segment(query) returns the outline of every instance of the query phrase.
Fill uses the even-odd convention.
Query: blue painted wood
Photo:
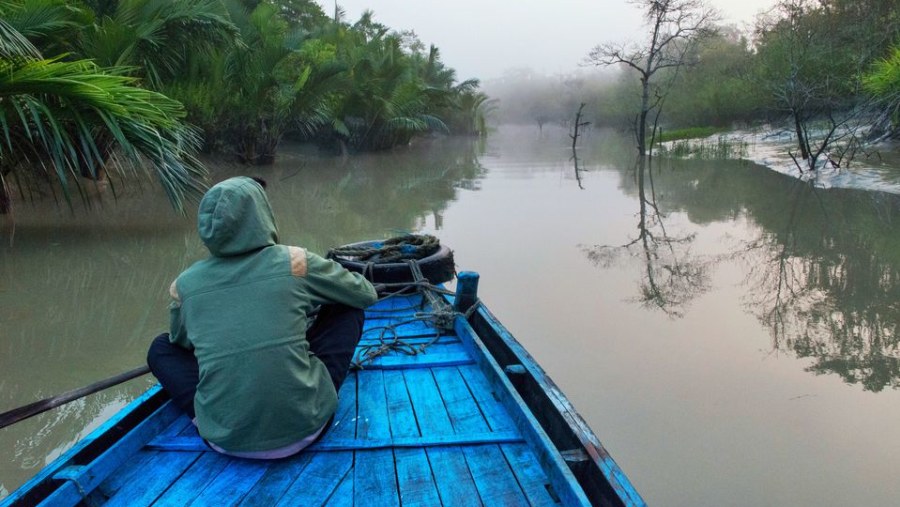
[[[165,429],[159,433],[159,436],[175,436],[181,434],[189,427],[194,427],[190,419],[187,415],[183,414],[178,417]]]
[[[395,449],[394,454],[397,479],[401,504],[405,506],[431,506],[440,505],[440,500],[428,458],[424,449]]]
[[[362,370],[357,372],[357,428],[356,432],[357,438],[365,440],[386,440],[390,439],[389,419],[387,409],[386,395],[384,385],[383,372],[379,370]]]
[[[354,502],[359,505],[398,505],[399,499],[395,473],[393,451],[387,450],[361,451],[356,452],[353,470],[354,478]],[[361,439],[390,439],[389,419],[383,371],[358,371],[357,381],[358,405],[357,437]]]
[[[179,413],[172,405],[167,403],[138,425],[133,430],[90,463],[83,466],[77,476],[66,475],[66,482],[43,501],[41,505],[75,505],[90,493],[112,473],[131,457],[151,438],[172,423]]]
[[[404,339],[418,337],[433,337],[439,333],[435,327],[429,322],[420,320],[398,319],[377,319],[379,320],[367,321],[362,340],[372,340],[383,339],[388,340],[398,337]]]
[[[601,472],[606,481],[614,490],[624,505],[640,507],[646,504],[622,470],[612,458],[587,424],[574,408],[566,397],[527,351],[486,307],[480,306],[476,314],[479,318],[483,319],[510,350],[519,360],[522,366],[535,380],[541,392],[545,394],[552,404],[556,413],[560,414],[567,425],[572,429],[572,433],[581,443],[583,449]]]
[[[344,382],[338,395],[338,405],[332,425],[327,431],[323,439],[338,438],[350,439],[356,437],[357,415],[357,385],[358,374],[355,372],[350,372]]]
[[[453,434],[453,428],[430,369],[405,370],[403,374],[421,434],[426,437]]]
[[[404,377],[403,371],[384,371],[383,378],[385,387],[388,416],[392,438],[418,438],[420,434]]]
[[[292,457],[272,462],[263,476],[250,490],[239,505],[243,507],[257,506],[262,507],[270,507],[278,502],[284,495],[313,458],[313,453],[301,453]]]
[[[170,487],[173,482],[190,466],[196,461],[200,453],[156,453],[154,457],[141,468],[140,477],[135,477],[116,492],[106,503],[106,507],[135,507],[148,506]]]
[[[392,369],[402,369],[406,370],[418,368],[425,369],[436,367],[473,364],[474,360],[463,350],[452,350],[455,344],[448,345],[436,345],[427,349],[425,353],[413,355],[402,354],[396,352],[380,356],[374,360],[363,365],[363,369],[381,369],[385,370]],[[449,349],[446,353],[443,349]]]
[[[338,486],[349,472],[354,460],[352,452],[338,452],[334,453],[314,453],[310,461],[276,505],[280,506],[323,505],[333,494]]]
[[[469,471],[463,451],[460,447],[448,447],[446,448],[428,448],[427,452],[440,495],[445,504],[462,505],[481,505],[479,494]],[[478,408],[460,377],[456,368],[434,368],[432,373],[438,386],[451,425],[457,433],[474,434],[468,429],[474,429],[474,425],[460,424],[460,419],[473,418],[481,418]],[[467,399],[472,410],[461,409],[460,404],[465,404]],[[452,384],[453,378],[458,379],[457,385]],[[485,423],[480,429],[487,428]]]
[[[395,506],[400,504],[393,451],[387,448],[386,450],[360,451],[355,452],[355,462],[353,470],[354,490],[354,505],[379,507],[384,506]]]
[[[187,469],[155,503],[153,507],[179,507],[189,504],[197,494],[205,488],[231,462],[231,458],[214,452],[201,453],[199,458]]]
[[[394,353],[380,358],[372,365],[349,376],[342,388],[333,426],[318,444],[291,459],[271,462],[233,459],[210,452],[186,417],[176,415],[154,423],[157,437],[140,451],[140,444],[124,454],[121,449],[100,464],[53,467],[57,475],[70,481],[53,500],[72,505],[81,499],[82,490],[91,494],[91,501],[110,499],[113,504],[144,505],[158,497],[158,505],[230,505],[240,502],[244,505],[425,505],[553,505],[557,499],[566,505],[586,505],[586,497],[573,490],[574,478],[556,450],[551,448],[527,408],[464,319],[457,319],[454,336],[441,336],[424,354],[409,356]],[[376,325],[409,319],[419,308],[420,296],[398,298],[378,303],[374,309],[395,308],[398,314],[391,317],[377,311],[368,312],[363,346],[379,335]],[[409,344],[428,344],[435,332],[428,322],[417,322],[396,327]],[[572,408],[551,382],[550,394],[564,411]],[[622,472],[616,468],[608,471],[614,479]],[[530,375],[537,371],[527,365],[522,368]]]
[[[494,431],[508,431],[517,427],[513,419],[499,400],[505,393],[488,381],[481,369],[475,365],[458,367],[458,370],[467,385],[489,426]]]
[[[115,493],[125,485],[134,481],[136,477],[140,476],[142,467],[152,459],[158,453],[154,450],[141,449],[132,458],[128,460],[95,489],[95,495],[100,498],[104,499],[112,497]]]
[[[359,449],[364,450],[372,450],[394,448],[409,448],[469,445],[476,445],[488,443],[517,443],[525,441],[518,431],[495,431],[452,434],[444,434],[434,433],[426,436],[374,438],[343,438],[327,436],[317,443],[310,446],[308,450],[312,452],[336,452]],[[162,439],[150,441],[145,448],[157,451],[176,452],[200,452],[209,450],[201,439],[193,437],[171,437],[167,440]]]
[[[461,375],[459,368],[433,368],[433,375],[440,389],[440,394],[452,425],[457,433],[488,432],[492,429],[488,424],[472,392]],[[482,378],[483,374],[472,367],[465,370],[474,377]],[[501,430],[515,431],[515,427],[507,426]]]
[[[352,507],[354,499],[354,492],[353,473],[349,471],[324,505],[327,507]]]
[[[433,447],[426,450],[442,505],[451,505],[465,507],[482,505],[478,491],[473,480],[467,463],[461,447],[451,446],[447,447]]]
[[[514,505],[525,504],[525,497],[521,492],[499,449],[495,447],[490,448],[483,446],[467,446],[462,449],[480,498],[487,505]],[[482,421],[480,425],[473,424],[468,427],[454,428],[443,399],[431,371],[415,370],[404,372],[409,392],[423,435],[438,435],[452,433],[465,435],[478,431],[488,431],[487,425]],[[470,421],[478,421],[473,418],[466,418]],[[476,406],[472,403],[472,409],[477,410]]]
[[[440,502],[428,459],[424,449],[395,449],[394,453],[398,487],[402,505],[436,505]],[[399,371],[391,371],[384,374],[390,424],[393,438],[419,438],[420,434],[406,384],[404,373]]]
[[[515,422],[514,426],[523,430],[523,435],[532,447],[543,468],[547,471],[552,487],[565,505],[591,505],[574,476],[549,438],[529,410],[508,379],[469,324],[464,318],[457,317],[455,329],[463,344],[469,349],[472,356],[476,358],[483,377],[472,376],[472,380],[477,384],[485,377],[490,386],[489,392],[497,396]],[[484,385],[481,389],[471,387],[474,395],[483,397],[479,402],[484,401],[486,406],[491,405],[484,393]],[[501,417],[496,419],[497,424],[503,424]],[[473,476],[478,476],[473,469]],[[467,383],[470,378],[466,376]]]
[[[225,467],[196,497],[191,503],[192,507],[208,506],[212,507],[236,505],[253,487],[265,474],[271,462],[262,460],[231,459]]]
[[[421,336],[403,337],[403,342],[415,346],[439,344],[441,345],[450,344],[459,344],[460,340],[454,335],[445,335],[435,340],[433,333],[426,336]],[[359,344],[361,346],[369,346],[381,344],[382,341],[375,339],[370,339],[366,338],[361,340]],[[390,340],[386,340],[388,343]]]
[[[501,504],[506,505],[523,504],[525,499],[511,471],[505,463],[500,449],[493,446],[481,446],[475,447],[467,446],[462,449],[481,499],[487,505]],[[478,407],[464,383],[457,380],[462,380],[457,371],[456,376],[446,369],[435,371],[434,377],[440,379],[441,392],[437,393],[437,384],[422,382],[428,392],[434,387],[434,393],[429,392],[429,398],[438,398],[446,415],[437,418],[440,422],[438,427],[442,429],[449,428],[459,434],[490,431],[487,424],[480,416]],[[489,470],[489,476],[484,472]],[[472,372],[477,376],[481,374]]]
[[[455,311],[465,313],[477,300],[477,293],[479,277],[479,273],[468,271],[464,271],[457,274],[457,287],[453,307]]]
[[[547,489],[552,487],[546,474],[541,467],[538,460],[525,444],[508,444],[499,446],[520,487],[524,493],[530,505],[535,506],[545,506],[558,505],[558,498],[554,498]]]
[[[70,449],[39,472],[32,478],[0,502],[0,507],[8,507],[21,500],[29,490],[36,488],[40,483],[50,478],[60,469],[71,464],[72,458],[115,425],[119,423],[149,399],[157,395],[161,389],[159,386],[153,386],[145,393],[130,403],[120,411],[112,416],[109,420],[77,443]]]

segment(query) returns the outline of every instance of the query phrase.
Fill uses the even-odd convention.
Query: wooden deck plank
[[[441,504],[428,458],[424,449],[395,449],[394,453],[396,472],[400,498],[400,503],[404,506],[423,506],[428,507]]]
[[[386,393],[387,410],[392,437],[415,437],[420,436],[414,411],[411,403],[402,370],[384,371],[383,376]]]
[[[191,427],[195,428],[190,418],[186,414],[182,414],[167,428],[158,435],[163,436],[173,436],[182,434],[187,429]]]
[[[470,472],[483,503],[488,506],[497,505],[528,505],[528,502],[506,460],[502,452],[497,445],[465,446],[463,450]]]
[[[453,335],[442,335],[435,340],[435,336],[432,334],[424,336],[401,336],[402,341],[407,344],[414,346],[428,346],[436,344],[445,344],[460,343],[459,338]],[[369,338],[364,336],[359,343],[360,346],[368,346],[377,345],[383,342],[391,341],[390,337],[380,341],[377,337]]]
[[[488,381],[486,377],[478,367],[473,365],[459,366],[459,371],[469,388],[488,424],[492,430],[497,431],[511,430],[516,428],[514,421],[500,401],[496,398],[495,389]]]
[[[551,485],[536,456],[528,448],[527,444],[507,444],[500,447],[520,486],[532,506],[544,506],[559,505],[558,498],[554,498],[548,489]]]
[[[358,505],[395,505],[399,503],[397,485],[394,470],[394,457],[391,449],[370,451],[359,451],[355,453],[355,461],[353,469],[354,493],[354,503]],[[384,384],[384,372],[377,370],[362,370],[357,373],[358,412],[357,425],[357,439],[379,439],[390,438],[390,426],[386,392]]]
[[[490,431],[490,428],[476,400],[462,376],[458,368],[434,368],[433,374],[439,388],[441,397],[445,406],[453,428],[456,433],[479,432]]]
[[[445,333],[440,333],[431,322],[427,321],[409,318],[402,318],[398,319],[373,319],[365,321],[364,330],[361,340],[393,339],[395,337],[403,339],[408,339],[420,337],[435,337]]]
[[[357,373],[357,425],[356,434],[358,439],[386,439],[390,437],[389,421],[384,383],[383,372],[379,370],[362,370]]]
[[[419,429],[423,437],[452,434],[452,426],[431,370],[404,370],[403,376]],[[408,501],[420,505],[434,505],[440,502],[441,498],[437,482],[447,482],[444,477],[438,477],[438,472],[432,471],[428,453],[424,450],[409,451],[405,450],[397,450],[397,472],[400,483],[401,500],[404,504]],[[442,485],[446,499],[449,492],[446,485]],[[467,476],[469,470],[461,470]],[[437,453],[440,457],[447,454]]]
[[[350,372],[341,387],[338,398],[338,406],[331,426],[323,437],[323,441],[333,438],[354,438],[356,434],[357,410],[357,372]]]
[[[215,506],[219,507],[236,505],[258,481],[262,478],[271,462],[262,460],[230,459],[226,466],[196,497],[190,505],[195,506]]]
[[[324,505],[327,507],[353,507],[354,495],[353,471],[346,473],[341,482]]]
[[[134,477],[116,492],[104,505],[111,507],[149,506],[171,486],[173,482],[185,472],[199,457],[201,453],[170,453],[158,452],[142,466],[139,477]]]
[[[528,408],[493,356],[466,320],[458,317],[455,322],[455,329],[465,346],[478,361],[478,368],[485,376],[472,375],[470,388],[476,396],[482,409],[492,426],[502,427],[507,424],[519,427],[547,474],[556,493],[565,505],[590,505],[590,501],[553,443]],[[502,412],[492,410],[492,398],[507,410]],[[470,378],[464,375],[468,383]],[[518,424],[511,423],[514,419]],[[504,419],[510,419],[509,424]]]
[[[333,494],[353,465],[353,452],[321,453],[310,453],[312,457],[307,465],[281,498],[276,505],[290,507],[301,505],[306,506],[316,506],[323,505]]]
[[[375,507],[390,506],[395,506],[400,504],[398,489],[395,472],[395,464],[393,450],[388,450],[360,451],[355,452],[355,463],[353,468],[354,492],[354,505]]]
[[[369,362],[363,364],[364,369],[373,369],[392,370],[401,369],[405,370],[414,369],[425,369],[439,367],[473,364],[475,361],[464,351],[460,349],[443,351],[441,346],[436,345],[426,349],[426,352],[412,355],[394,352],[380,356]]]
[[[505,504],[527,504],[524,494],[498,446],[467,446],[462,449],[476,488],[485,505]],[[437,382],[432,382],[436,393],[428,393],[429,398],[437,398],[440,402],[446,418],[447,423],[441,422],[442,427],[461,434],[483,432],[490,429],[476,402],[457,369],[435,369],[433,375]],[[481,373],[468,372],[475,377]],[[427,389],[432,389],[428,384]]]
[[[239,505],[243,507],[258,506],[270,507],[278,502],[310,462],[313,456],[311,453],[301,453],[286,459],[272,461],[262,478],[252,487]]]
[[[135,476],[140,474],[143,466],[157,455],[157,451],[144,449],[140,450],[129,460],[124,463],[121,467],[111,474],[107,480],[100,484],[94,493],[103,498],[110,498],[120,489],[125,485],[133,481]]]
[[[429,448],[426,450],[442,505],[451,505],[463,507],[473,507],[482,505],[478,491],[473,480],[463,452],[459,446]]]
[[[197,427],[192,423],[184,426],[182,430],[179,432],[178,436],[191,436],[199,438],[199,433]],[[186,418],[188,416],[183,416]]]
[[[419,427],[422,436],[453,434],[453,428],[431,370],[417,369],[404,371],[403,374]]]
[[[314,452],[336,452],[352,450],[372,450],[392,448],[425,448],[447,446],[480,445],[490,443],[500,444],[509,443],[519,443],[524,441],[524,437],[516,431],[500,431],[498,432],[479,432],[456,434],[433,434],[420,437],[354,438],[347,438],[327,437],[309,447],[308,450]],[[194,437],[173,437],[168,440],[155,440],[148,444],[148,449],[171,452],[202,452],[210,450],[201,439]]]
[[[154,504],[154,507],[179,507],[188,504],[197,493],[203,490],[227,465],[232,459],[214,452],[205,452],[188,468]]]

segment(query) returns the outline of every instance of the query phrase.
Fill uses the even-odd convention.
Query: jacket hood
[[[272,210],[264,190],[257,182],[247,177],[234,177],[216,184],[206,192],[199,205],[198,226],[200,237],[212,255],[220,257],[238,255],[272,245],[277,244],[277,231]]]

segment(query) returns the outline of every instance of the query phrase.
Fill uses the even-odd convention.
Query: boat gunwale
[[[599,495],[608,499],[610,492],[625,506],[647,506],[645,502],[625,474],[602,444],[597,436],[563,393],[528,351],[484,304],[480,304],[467,321],[488,350],[487,355],[495,360],[504,377],[509,378],[513,392],[522,399],[531,414],[535,416],[536,422],[546,433],[560,455],[567,450],[580,449],[588,459],[575,459],[569,465],[579,485],[592,499]],[[601,476],[606,482],[597,481]],[[604,485],[612,490],[605,490]]]
[[[134,429],[157,413],[169,398],[159,384],[155,384],[116,413],[109,419],[76,443],[73,447],[54,460],[39,472],[0,501],[0,507],[10,507],[16,505],[37,505],[50,497],[66,484],[66,480],[54,478],[57,473],[69,466],[84,466],[95,461],[124,438]]]

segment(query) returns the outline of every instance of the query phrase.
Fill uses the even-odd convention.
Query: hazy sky
[[[433,43],[439,47],[445,64],[456,69],[460,80],[471,78],[488,79],[501,76],[506,69],[524,67],[551,74],[574,70],[593,47],[602,42],[637,39],[641,29],[641,17],[637,7],[622,0],[342,0],[337,2],[346,12],[348,20],[355,21],[366,8],[374,11],[376,20],[395,30],[413,29],[425,45]],[[776,0],[707,0],[722,12],[726,21],[738,24],[751,22],[756,13],[772,6]],[[333,12],[334,0],[317,0],[328,14]]]

